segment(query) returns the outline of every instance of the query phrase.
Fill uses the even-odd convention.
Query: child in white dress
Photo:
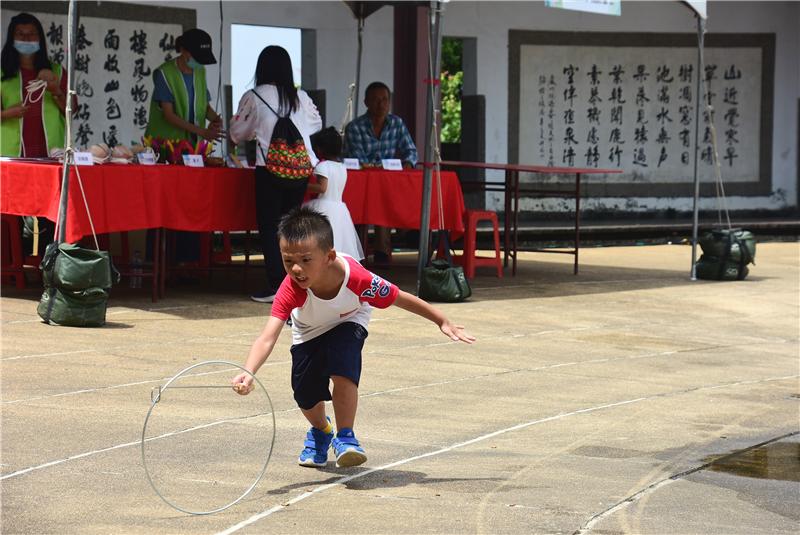
[[[334,127],[328,127],[311,136],[312,149],[320,160],[314,171],[316,183],[308,182],[308,192],[319,194],[316,198],[308,201],[305,205],[327,216],[333,229],[334,237],[334,249],[338,252],[348,255],[359,261],[364,259],[363,250],[349,211],[342,198],[347,179],[347,169],[338,161],[341,155],[342,147],[342,138]]]

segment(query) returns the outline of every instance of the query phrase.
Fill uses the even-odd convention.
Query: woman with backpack
[[[246,92],[241,98],[237,113],[230,122],[229,133],[234,143],[253,139],[257,140],[255,179],[255,197],[257,221],[267,273],[266,289],[251,296],[252,301],[271,303],[285,275],[277,235],[279,219],[293,208],[302,204],[308,180],[318,160],[311,148],[310,136],[322,128],[322,119],[314,103],[306,93],[295,86],[291,60],[287,51],[279,46],[267,46],[259,55],[255,75],[255,88]]]

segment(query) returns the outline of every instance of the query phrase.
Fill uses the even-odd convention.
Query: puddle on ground
[[[703,460],[711,463],[707,470],[754,478],[791,481],[800,481],[800,443],[790,442],[778,442],[745,451],[739,454],[734,454],[721,459],[717,456],[711,456]]]

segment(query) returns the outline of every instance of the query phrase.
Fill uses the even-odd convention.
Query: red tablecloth
[[[195,231],[231,230],[255,230],[256,226],[254,199],[253,171],[222,168],[193,168],[161,165],[151,166],[106,164],[97,166],[82,166],[79,170],[91,211],[96,232],[103,233],[150,228],[164,228]],[[400,171],[364,170],[349,172],[344,197],[355,224],[374,224],[399,228],[419,228],[422,185],[422,170]],[[43,216],[54,221],[57,217],[62,166],[56,164],[4,161],[0,165],[0,213]],[[441,172],[445,227],[458,233],[463,232],[463,195],[456,175],[452,172]],[[72,242],[91,232],[74,167],[71,171],[70,193],[67,221],[67,240]],[[431,229],[438,228],[438,206],[434,182],[431,215]]]
[[[398,171],[368,170],[354,171],[350,170],[343,198],[356,224],[372,224],[397,228],[419,229],[420,225],[422,188],[422,170]],[[465,208],[462,190],[457,175],[451,171],[442,171],[441,175],[444,224],[444,228],[460,233],[464,232],[463,213]],[[431,202],[430,229],[439,229],[439,213],[437,197],[435,176]]]

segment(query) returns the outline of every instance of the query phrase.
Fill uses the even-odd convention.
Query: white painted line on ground
[[[220,535],[229,535],[256,522],[288,507],[322,492],[340,486],[353,480],[362,478],[373,473],[390,469],[422,459],[448,453],[454,450],[511,432],[516,431],[539,424],[557,420],[576,415],[585,414],[602,410],[690,392],[705,388],[718,388],[772,381],[783,380],[800,377],[800,375],[793,375],[750,381],[741,381],[737,382],[666,393],[643,397],[590,407],[522,423],[486,434],[433,451],[393,462],[355,474],[338,479],[332,483],[326,484],[305,492],[288,501],[273,507],[250,517],[217,534]]]
[[[577,414],[643,401],[648,398],[638,398],[617,403],[595,407],[590,409],[584,409],[523,423],[442,448],[434,451],[404,459],[366,470],[362,472],[341,478],[334,482],[317,487],[310,491],[305,492],[288,501],[268,509],[232,526],[224,531],[218,532],[218,535],[229,535],[262,519],[310,497],[353,480],[361,478],[373,473],[390,469],[418,460],[438,455],[503,434],[525,428],[537,424],[555,420]]]
[[[157,312],[189,309],[196,308],[207,308],[211,305],[201,304],[203,305],[189,305],[179,306],[155,307],[147,309],[143,309],[123,307],[116,307],[112,310],[107,311],[106,315],[111,316],[134,312]],[[3,322],[3,324],[7,325],[31,323],[43,323],[43,319],[37,317],[34,319]]]
[[[211,305],[203,304],[197,304],[195,305],[172,306],[160,307],[155,307],[147,309],[144,309],[144,311],[149,312],[157,312],[177,310],[183,310],[195,308],[207,308]],[[139,309],[127,309],[130,311],[139,311]]]
[[[759,380],[741,381],[706,387],[696,387],[688,390],[663,394],[658,394],[644,398],[639,398],[591,408],[574,411],[570,413],[553,416],[532,422],[528,422],[475,439],[426,454],[371,470],[357,475],[359,478],[369,473],[388,468],[447,451],[507,432],[567,416],[635,402],[640,400],[657,398],[684,392],[692,392],[704,389],[721,388],[743,384],[752,384],[800,377],[800,374]],[[142,442],[138,440],[74,455],[53,461],[15,471],[0,477],[0,481],[71,461],[139,444]],[[488,374],[427,384],[396,388],[368,394],[359,397],[370,397],[408,390],[417,389],[454,383],[512,373],[519,371],[534,371],[547,369],[561,366],[557,364],[554,365],[514,370],[507,370],[493,374]],[[149,438],[147,441],[168,437],[227,422],[233,420],[223,420]],[[334,486],[356,478],[354,476],[337,481],[327,486]],[[275,412],[280,414],[298,411],[296,407]],[[220,370],[196,375],[207,375],[230,370]],[[623,357],[611,360],[623,360],[629,358],[641,358],[641,356]],[[316,489],[308,495],[317,493],[320,489]],[[275,362],[274,365],[284,364],[287,362]],[[276,506],[276,510],[280,510],[284,506]],[[662,353],[653,353],[653,357]],[[142,384],[156,381],[144,381]]]
[[[40,354],[19,355],[8,357],[0,358],[0,361],[6,361],[42,357],[50,357],[67,355],[76,353],[101,352],[110,354],[133,347],[140,348],[154,345],[161,347],[173,345],[202,342],[206,342],[223,341],[243,336],[250,336],[254,337],[258,334],[252,330],[239,333],[235,333],[222,336],[210,336],[176,340],[169,342],[160,341],[156,342],[135,342],[128,344],[99,349],[92,349],[69,352],[60,352]]]
[[[511,369],[502,371],[465,377],[457,379],[446,380],[430,383],[400,387],[360,395],[359,398],[367,398],[382,395],[406,391],[433,387],[440,386],[473,380],[494,377],[501,375],[522,371],[522,369]]]
[[[65,463],[66,462],[79,459],[106,452],[141,444],[141,440],[129,442],[105,448],[82,453],[71,456],[39,465],[33,466],[0,476],[0,481],[23,475],[30,472]],[[261,413],[259,414],[239,418],[220,420],[177,431],[173,431],[145,439],[145,442],[148,442],[174,436],[239,420],[262,416],[270,413]]]
[[[62,356],[67,355],[71,355],[84,353],[97,352],[97,350],[93,349],[88,349],[86,350],[80,350],[63,352],[59,352],[40,354],[21,355],[17,356],[10,357],[0,358],[0,361],[8,361],[41,357]]]
[[[134,386],[161,381],[165,379],[153,380],[100,387],[92,389],[85,389],[43,396],[1,402],[1,404],[14,404],[51,398],[75,395]],[[563,330],[547,330],[526,334],[516,334],[493,337],[485,337],[481,340],[492,340],[511,339],[530,336],[541,336],[555,333],[589,330],[602,327],[575,327]],[[733,345],[727,346],[708,346],[639,355],[610,358],[609,361],[614,361],[662,356],[682,352],[713,349],[717,348],[732,347]],[[412,346],[403,346],[403,350],[427,348],[458,344],[461,342],[448,341]],[[520,371],[524,370],[533,371],[548,369],[552,367],[560,367],[594,362],[592,361],[580,361],[571,363],[551,365],[535,368],[525,368],[515,369],[509,371]],[[391,350],[377,350],[365,351],[364,354],[391,353]],[[288,360],[279,362],[267,362],[265,366],[289,363]],[[235,337],[241,335],[235,334],[226,337]],[[447,384],[448,381],[435,384]],[[485,377],[481,375],[474,378]]]
[[[149,380],[118,385],[109,386],[90,389],[85,389],[74,391],[30,398],[23,398],[15,400],[2,401],[2,404],[14,404],[61,397],[102,391],[107,390],[123,388],[167,380],[168,378],[157,380]]]
[[[493,373],[477,375],[461,378],[395,388],[360,395],[359,398],[366,398],[406,391],[446,385],[484,378],[488,378],[523,371],[540,371],[562,366],[558,364],[532,368],[511,369]],[[139,441],[135,441],[75,455],[62,459],[27,468],[2,476],[0,480],[17,476],[33,471],[84,457],[134,445],[139,444]],[[207,427],[212,424],[205,424],[190,429],[166,434],[148,439],[148,441],[171,436]],[[231,370],[218,370],[218,371],[193,374],[197,376],[226,372]],[[280,414],[299,411],[295,408],[276,411],[276,414]],[[157,382],[170,379],[169,378],[157,380],[129,384],[137,385]],[[267,363],[263,366],[285,364],[289,361]],[[615,360],[621,360],[629,358],[641,358],[642,356],[624,357]],[[129,385],[118,385],[114,387],[104,387],[104,389],[121,387]],[[645,356],[657,356],[663,353],[653,353]],[[214,424],[222,423],[233,420],[221,420]],[[83,393],[88,391],[78,391],[77,393]],[[14,403],[13,401],[3,403]],[[672,352],[664,352],[668,354]]]
[[[583,535],[591,531],[596,523],[624,508],[631,503],[638,500],[645,492],[641,491],[626,500],[617,504],[611,508],[594,517],[582,527],[576,531],[574,535]],[[645,490],[652,492],[667,484],[672,482],[672,480],[668,478],[652,485]]]
[[[93,455],[140,444],[140,441],[135,441],[105,448],[77,454],[63,459],[54,460],[47,463],[26,468],[1,476],[0,477],[0,481],[22,475],[34,471],[61,464],[70,461],[88,457]]]
[[[445,385],[485,378],[491,378],[518,372],[544,371],[570,365],[577,365],[601,362],[608,362],[665,356],[677,353],[677,351],[660,352],[612,358],[554,364],[530,368],[519,368],[507,369],[502,371],[470,376],[457,379],[445,380],[437,382],[401,387],[360,395],[359,398],[363,398],[405,391]]]
[[[650,278],[645,278],[641,279],[612,280],[580,281],[576,281],[547,283],[548,288],[561,285],[571,285],[575,284],[586,285],[601,284],[605,286],[611,284],[625,284],[633,282],[663,282],[664,279]],[[529,284],[503,285],[497,286],[491,286],[473,287],[471,291],[475,292],[493,290],[524,288],[534,288],[538,286],[545,286],[544,281],[537,281]]]
[[[99,391],[137,386],[144,384],[162,381],[169,378],[158,379],[107,386],[89,389],[84,389],[43,396],[6,401],[2,401],[2,404],[14,404],[51,398],[98,392]],[[449,341],[413,346],[404,346],[403,350],[443,346],[461,343],[448,340]],[[180,341],[182,343],[194,341],[202,341],[229,338],[240,336],[247,333],[228,335],[225,337],[200,338]],[[265,366],[287,364],[292,361],[288,361],[271,362],[265,363]],[[378,353],[382,351],[366,351],[365,354]],[[14,359],[16,357],[9,357],[8,360]],[[90,352],[96,350],[86,350]],[[218,372],[208,372],[212,374]]]
[[[363,437],[362,441],[367,442],[380,442],[384,443],[397,445],[399,444],[417,447],[423,446],[433,448],[438,448],[443,447],[443,444],[437,444],[418,441],[402,441],[394,439],[390,439],[380,438],[370,435],[359,433],[359,437]]]
[[[687,476],[706,468],[715,462],[719,462],[721,459],[734,457],[748,450],[792,436],[798,435],[796,431],[744,449],[722,457],[713,461],[668,477],[647,486],[628,497],[606,510],[593,516],[580,528],[575,533],[575,535],[584,535],[592,531],[596,524],[620,510],[638,501],[643,497],[652,493],[664,486],[681,480]],[[752,381],[738,383],[743,384],[751,383]],[[718,386],[709,388],[718,388]]]
[[[118,308],[106,312],[106,316],[112,315],[110,316],[133,312],[157,312],[163,310],[167,310],[188,308],[192,308],[196,306],[209,306],[207,305],[193,305],[195,306],[172,307],[165,307],[161,309],[144,309],[146,310],[127,308]],[[38,318],[27,320],[20,320],[5,322],[2,323],[6,325],[32,323],[44,323],[41,318],[37,317]]]
[[[124,388],[169,380],[172,377],[164,377],[164,378],[100,387],[67,392],[30,398],[24,398],[16,400],[2,401],[2,404],[13,404],[74,395],[99,392],[108,390]],[[222,373],[227,373],[235,370],[235,368],[227,368],[229,369],[218,370],[211,372],[205,372],[185,375],[184,377],[197,377]],[[290,364],[292,361],[276,361],[274,362],[265,363],[262,367]]]
[[[535,286],[535,282],[530,284],[522,284],[502,286],[497,286],[479,287],[474,287],[470,289],[474,292],[485,291],[491,290],[506,289],[527,288],[531,288]]]
[[[2,476],[0,480],[15,477],[33,471],[64,463],[65,462],[82,458],[92,455],[102,453],[113,450],[140,444],[140,441],[135,441],[74,455],[69,457],[16,471]],[[359,396],[362,398],[388,394],[400,391],[423,388],[430,386],[437,386],[446,384],[466,381],[472,379],[487,377],[491,375],[481,375],[470,377],[421,385],[410,386],[375,392]],[[166,433],[158,436],[145,439],[148,441],[164,438],[237,420],[235,419],[226,419],[209,423],[178,431]],[[275,414],[281,414],[300,411],[298,407],[276,411]],[[228,372],[232,370],[222,370],[217,372],[209,372],[195,375],[206,375],[223,371]],[[510,370],[502,373],[510,373],[516,370]]]

